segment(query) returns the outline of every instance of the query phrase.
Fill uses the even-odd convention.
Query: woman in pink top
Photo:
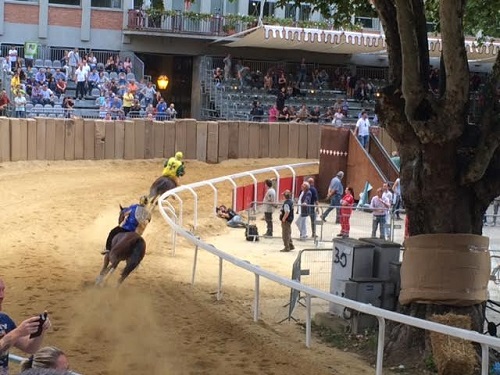
[[[269,116],[268,121],[271,122],[277,122],[278,116],[279,116],[279,112],[275,104],[269,109],[269,113],[268,111]]]
[[[132,71],[132,63],[130,57],[126,57],[124,62],[123,65],[124,69],[127,70],[127,68],[131,69]]]

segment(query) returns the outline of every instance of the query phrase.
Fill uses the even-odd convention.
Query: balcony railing
[[[185,16],[181,11],[174,15],[168,14],[164,14],[152,15],[140,10],[129,10],[128,15],[128,30],[137,30],[184,34],[195,34],[211,36],[226,36],[241,32],[256,26],[256,23],[239,21],[235,22],[222,15],[214,15],[200,19],[195,19]]]
[[[158,32],[212,36],[226,36],[241,32],[255,27],[257,24],[256,18],[248,16],[197,14],[190,12],[185,13],[180,11],[177,12],[171,11],[165,13],[153,14],[140,10],[129,9],[128,14],[128,30],[151,32]],[[264,17],[264,24],[279,25],[283,26],[307,28],[315,28],[327,30],[333,30],[333,24],[327,21],[294,21],[290,19],[279,19],[272,17]],[[368,18],[358,17],[354,20],[363,30],[380,31],[380,23],[378,19],[374,18]]]

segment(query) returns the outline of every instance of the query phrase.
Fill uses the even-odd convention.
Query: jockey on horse
[[[148,196],[141,196],[138,204],[134,204],[128,207],[123,208],[120,206],[121,209],[119,221],[119,225],[111,230],[106,241],[106,248],[100,253],[104,255],[107,254],[111,250],[113,238],[119,233],[130,232],[135,232],[142,235],[147,225],[151,220],[151,212],[147,209],[148,201]]]
[[[164,164],[164,168],[162,174],[163,177],[167,177],[173,180],[177,187],[179,184],[179,177],[184,176],[185,172],[184,162],[182,161],[183,157],[183,153],[179,151],[174,156],[169,158]]]

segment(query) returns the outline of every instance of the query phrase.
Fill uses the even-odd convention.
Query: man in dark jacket
[[[313,239],[317,237],[316,232],[316,215],[318,208],[318,192],[315,186],[314,185],[315,181],[314,178],[310,177],[307,181],[309,183],[310,187],[311,196],[311,200],[310,205],[311,203],[309,214],[311,222],[312,237]]]
[[[282,235],[284,247],[280,252],[288,252],[295,249],[292,241],[291,232],[291,224],[294,218],[293,206],[292,195],[289,190],[285,190],[284,194],[285,200],[282,206],[280,214],[280,220],[282,224]]]

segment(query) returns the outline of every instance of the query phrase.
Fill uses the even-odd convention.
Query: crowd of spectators
[[[128,56],[122,61],[119,55],[110,55],[105,63],[99,62],[93,52],[83,54],[76,48],[70,51],[65,51],[62,59],[52,67],[33,67],[33,59],[23,59],[14,54],[15,47],[12,47],[9,55],[2,59],[2,69],[11,75],[10,82],[11,93],[7,97],[8,103],[1,104],[4,99],[0,95],[0,111],[5,114],[8,105],[14,105],[14,113],[16,117],[23,118],[27,116],[28,108],[38,105],[42,106],[47,114],[51,113],[69,118],[73,116],[75,108],[79,106],[78,102],[88,99],[94,101],[91,105],[98,107],[99,117],[103,119],[120,119],[142,117],[160,120],[176,119],[177,115],[174,103],[166,104],[160,93],[153,84],[143,79],[139,82],[134,78],[132,60]],[[76,86],[76,93],[74,97],[68,93],[68,84],[72,81]],[[87,107],[82,103],[80,107]],[[61,111],[52,111],[56,109]]]
[[[318,105],[308,106],[305,103],[299,106],[291,105],[285,105],[286,96],[281,100],[279,95],[277,103],[271,106],[266,110],[259,100],[254,100],[249,115],[250,120],[258,122],[262,121],[273,122],[305,122],[329,124],[339,127],[345,125],[344,121],[347,119],[352,120],[353,123],[361,117],[363,112],[368,111],[364,109],[359,109],[355,115],[349,114],[349,103],[347,99],[337,99],[332,106],[326,108],[322,108]],[[378,117],[373,113],[372,120],[373,125],[378,125]]]
[[[253,101],[249,114],[249,118],[255,121],[265,120],[271,122],[279,121],[312,122],[330,123],[341,127],[343,120],[353,116],[349,111],[349,101],[353,100],[367,106],[374,105],[376,87],[370,80],[360,79],[346,69],[336,68],[330,73],[325,69],[316,68],[312,69],[303,58],[294,71],[287,70],[285,65],[278,64],[267,69],[265,74],[258,70],[252,70],[239,59],[234,65],[232,58],[229,53],[223,60],[224,67],[216,67],[213,72],[213,80],[216,86],[223,88],[237,81],[240,90],[250,89],[259,90],[264,93],[276,96],[275,105],[265,107],[257,100]],[[340,94],[344,96],[343,100],[336,102],[332,106],[307,105],[307,96],[319,91],[330,92],[334,95]],[[292,98],[304,101],[301,106],[287,105],[287,101]]]
[[[247,100],[248,118],[257,121],[303,121],[327,123],[340,126],[346,121],[355,122],[363,110],[368,111],[373,123],[376,124],[378,120],[375,114],[369,108],[374,108],[378,90],[386,84],[386,80],[364,78],[360,77],[348,68],[336,67],[325,68],[314,64],[308,64],[304,57],[295,67],[289,64],[281,63],[271,66],[262,63],[249,61],[245,63],[240,59],[234,59],[229,53],[213,71],[213,81],[216,87],[226,90],[255,93],[253,99]],[[440,74],[439,70],[431,67],[429,74],[429,91],[438,93]],[[471,93],[479,93],[484,81],[484,77],[477,73],[471,71],[470,80]],[[323,98],[329,94],[334,103],[326,105],[321,99],[318,106],[315,97]],[[275,105],[269,104],[269,95],[275,96]],[[476,103],[480,104],[481,97],[479,94]],[[339,103],[337,99],[339,95],[343,96]],[[354,109],[349,111],[349,103]],[[262,72],[258,67],[265,67]]]
[[[233,64],[232,58],[229,53],[223,60],[224,68],[218,67],[214,70],[214,74],[213,78],[216,83],[221,83],[228,82],[233,79],[237,79],[241,88],[249,87],[261,89],[269,93],[277,94],[284,88],[287,95],[300,95],[304,88],[319,90],[333,90],[346,92],[347,98],[362,101],[369,101],[373,100],[376,87],[370,80],[359,78],[348,70],[337,67],[330,73],[324,68],[311,68],[306,62],[304,57],[294,72],[287,70],[286,66],[282,64],[278,64],[267,69],[265,74],[259,70],[253,70],[244,64],[242,60],[237,60],[236,64]]]

